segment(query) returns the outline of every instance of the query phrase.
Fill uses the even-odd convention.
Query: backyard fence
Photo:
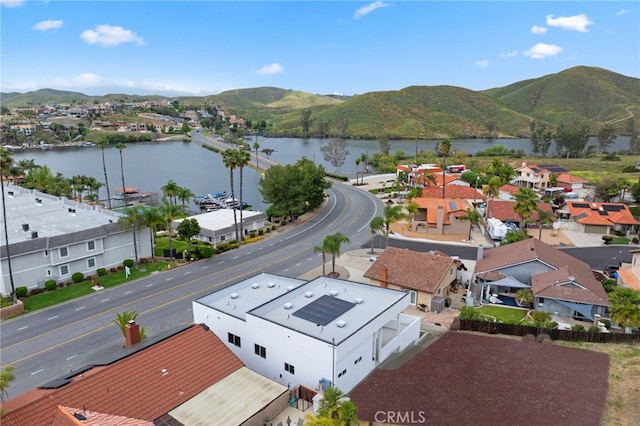
[[[609,333],[567,330],[551,329],[539,327],[516,324],[510,324],[491,322],[476,320],[460,320],[460,330],[480,332],[491,334],[495,334],[514,335],[518,336],[547,334],[554,340],[589,342],[596,343],[623,343],[640,344],[640,334]]]

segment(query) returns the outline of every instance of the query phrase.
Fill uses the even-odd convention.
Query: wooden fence
[[[514,335],[518,336],[548,334],[553,340],[576,341],[599,343],[623,343],[640,344],[640,334],[627,334],[615,332],[608,333],[581,331],[551,329],[515,324],[509,324],[489,322],[477,320],[460,320],[460,330],[480,332],[491,334],[497,334]]]

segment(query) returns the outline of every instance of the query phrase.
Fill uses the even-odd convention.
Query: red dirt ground
[[[482,425],[546,425],[600,425],[606,398],[609,358],[606,354],[545,344],[455,332],[449,332],[396,370],[378,369],[349,394],[358,409],[358,419],[377,424]]]

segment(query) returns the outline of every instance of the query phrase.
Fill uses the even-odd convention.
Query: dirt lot
[[[349,394],[358,409],[358,418],[371,423],[457,425],[466,424],[485,425],[600,425],[607,397],[608,355],[600,352],[569,348],[551,344],[543,344],[458,332],[449,332],[395,370],[378,369]],[[389,413],[394,413],[396,421],[389,421]]]

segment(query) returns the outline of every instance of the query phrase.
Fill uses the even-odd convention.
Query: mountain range
[[[350,96],[321,95],[272,87],[265,87],[230,90],[211,96],[170,98],[185,106],[215,106],[231,114],[254,121],[265,120],[276,133],[292,136],[301,136],[301,111],[311,111],[311,135],[322,122],[326,129],[341,125],[350,138],[376,138],[382,136],[393,138],[414,138],[525,137],[529,135],[531,122],[545,123],[552,128],[560,124],[588,123],[595,133],[605,123],[613,125],[620,134],[629,133],[631,119],[640,114],[640,79],[626,76],[601,68],[579,66],[541,77],[517,82],[504,87],[475,91],[453,86],[411,86],[395,91],[379,91]],[[118,94],[91,96],[76,92],[43,89],[26,93],[0,93],[0,102],[7,107],[52,104],[90,103],[112,101],[137,101],[169,98],[162,96],[145,96]]]

